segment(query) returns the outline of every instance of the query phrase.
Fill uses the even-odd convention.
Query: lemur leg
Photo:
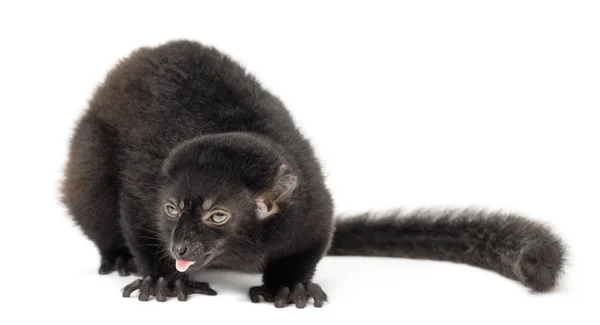
[[[82,118],[77,125],[70,143],[70,151],[65,172],[65,177],[62,184],[62,200],[70,214],[86,236],[95,244],[99,251],[101,259],[100,266],[98,270],[99,274],[107,274],[117,270],[121,276],[125,276],[136,271],[129,251],[124,244],[124,239],[118,224],[119,217],[118,200],[119,184],[115,162],[116,146],[111,132],[102,122],[87,113]]]
[[[315,307],[322,307],[327,300],[327,296],[318,284],[311,281],[315,271],[317,264],[323,256],[324,246],[319,245],[296,254],[285,256],[275,260],[269,263],[263,274],[263,285],[250,288],[249,293],[251,301],[255,303],[260,302],[261,295],[265,301],[273,302],[276,308],[281,308],[293,303],[298,308],[303,308],[306,306],[308,299],[313,298],[313,303]]]

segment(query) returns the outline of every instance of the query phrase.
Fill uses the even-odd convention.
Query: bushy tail
[[[551,291],[562,271],[565,260],[565,248],[559,238],[546,226],[520,216],[512,214],[469,209],[443,210],[441,211],[421,210],[410,213],[395,211],[379,215],[370,213],[338,219],[332,244],[328,255],[401,257],[408,258],[436,260],[463,263],[493,271],[506,277],[517,281],[537,292]]]

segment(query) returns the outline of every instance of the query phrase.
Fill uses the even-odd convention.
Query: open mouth
[[[175,263],[176,269],[180,272],[185,272],[191,265],[195,264],[195,261],[192,261],[180,259],[176,259]]]
[[[201,268],[205,266],[213,259],[215,255],[210,253],[209,253],[205,255],[204,256],[200,262],[187,260],[181,259],[176,259],[175,264],[176,269],[180,272],[184,272],[188,270],[194,264],[198,266],[198,268]]]

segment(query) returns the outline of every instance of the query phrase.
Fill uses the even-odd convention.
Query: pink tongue
[[[180,259],[176,259],[176,269],[181,272],[185,272],[191,265],[195,263],[195,261],[191,261]]]

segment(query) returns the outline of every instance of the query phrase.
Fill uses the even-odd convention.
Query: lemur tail
[[[467,264],[493,271],[501,275],[519,282],[537,292],[549,291],[556,285],[557,279],[563,271],[566,250],[561,241],[547,226],[514,214],[467,209],[438,211],[422,210],[409,213],[394,211],[379,215],[369,213],[338,219],[336,223],[336,229],[328,255],[400,257],[446,261]]]

